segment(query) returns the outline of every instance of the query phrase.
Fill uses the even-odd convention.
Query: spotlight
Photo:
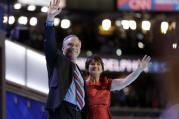
[[[171,30],[175,30],[176,28],[176,22],[172,22],[169,28]]]
[[[3,18],[3,23],[7,23],[8,22],[8,18],[9,17],[5,16]]]
[[[87,56],[91,56],[93,54],[92,51],[88,50],[86,53]]]
[[[173,43],[172,47],[174,48],[172,49],[177,49],[177,43]]]
[[[48,7],[42,7],[41,10],[41,12],[45,13],[48,12]]]
[[[144,35],[142,33],[138,33],[136,34],[137,38],[137,39],[142,40],[144,39]]]
[[[66,29],[68,29],[71,25],[71,24],[70,20],[66,19],[63,19],[61,22],[61,28]]]
[[[123,55],[122,54],[122,50],[121,49],[117,49],[116,51],[116,55],[119,56]]]
[[[15,7],[13,8],[17,10],[21,9],[22,5],[19,3],[15,3],[13,7]]]
[[[27,9],[29,11],[35,11],[36,10],[36,6],[34,5],[29,5]]]
[[[136,21],[132,20],[129,21],[130,29],[135,30],[136,30],[137,26]]]
[[[32,17],[30,20],[30,25],[32,26],[36,26],[38,21],[36,17]]]
[[[144,48],[144,44],[142,42],[138,42],[138,46],[141,50],[142,49]]]
[[[106,31],[108,31],[111,27],[111,20],[107,19],[104,19],[102,22],[102,28]]]
[[[18,18],[18,23],[24,25],[26,25],[28,21],[28,18],[24,16],[22,16]]]
[[[120,20],[116,20],[115,23],[116,26],[120,27],[121,25],[121,21]]]
[[[124,29],[126,30],[130,28],[130,25],[128,20],[122,20],[121,23],[123,27],[123,29]]]
[[[151,27],[151,22],[149,21],[142,21],[142,29],[145,31],[149,31]]]
[[[54,21],[54,26],[58,26],[60,23],[60,19],[59,18],[55,18]]]
[[[125,95],[129,95],[129,93],[130,89],[127,87],[123,89],[123,91]]]
[[[169,26],[168,22],[165,21],[161,23],[161,32],[162,34],[166,34],[168,30]]]
[[[9,23],[11,25],[15,23],[15,17],[13,16],[9,16],[8,24]]]

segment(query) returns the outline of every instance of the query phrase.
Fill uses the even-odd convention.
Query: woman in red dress
[[[111,115],[109,110],[110,104],[110,92],[116,90],[120,90],[124,88],[130,84],[137,79],[137,78],[141,73],[149,64],[151,58],[150,57],[145,55],[141,61],[139,59],[139,64],[137,70],[128,75],[126,78],[120,79],[112,79],[105,77],[100,77],[101,74],[104,70],[104,65],[102,60],[99,56],[95,55],[91,55],[93,56],[88,57],[86,62],[85,67],[89,74],[89,75],[86,81],[88,89],[87,88],[87,93],[89,101],[89,104],[88,119],[111,119]]]

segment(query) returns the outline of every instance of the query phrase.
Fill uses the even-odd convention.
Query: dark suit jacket
[[[72,75],[73,73],[72,68],[74,65],[74,63],[70,61],[67,57],[63,55],[63,53],[58,50],[57,49],[55,34],[55,33],[52,26],[46,26],[45,37],[44,43],[46,59],[47,63],[48,76],[49,80],[49,92],[46,107],[47,110],[52,111],[59,107],[62,102],[63,101],[66,94],[72,81]],[[85,86],[85,103],[86,105],[83,111],[86,111],[87,107],[87,101],[86,84]]]

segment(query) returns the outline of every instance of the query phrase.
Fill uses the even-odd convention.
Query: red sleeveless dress
[[[106,77],[100,79],[99,83],[96,84],[89,80],[88,82],[87,80],[87,86],[88,88],[87,93],[89,101],[89,106],[88,119],[111,119],[111,115],[109,110],[110,102],[110,90],[112,81],[111,79],[107,79]]]

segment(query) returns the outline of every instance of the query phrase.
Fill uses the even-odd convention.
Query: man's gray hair
[[[81,42],[81,41],[77,35],[71,34],[72,35],[67,35],[63,40],[63,44],[64,46],[64,42],[68,39],[72,37],[74,37],[78,38],[80,42]]]

